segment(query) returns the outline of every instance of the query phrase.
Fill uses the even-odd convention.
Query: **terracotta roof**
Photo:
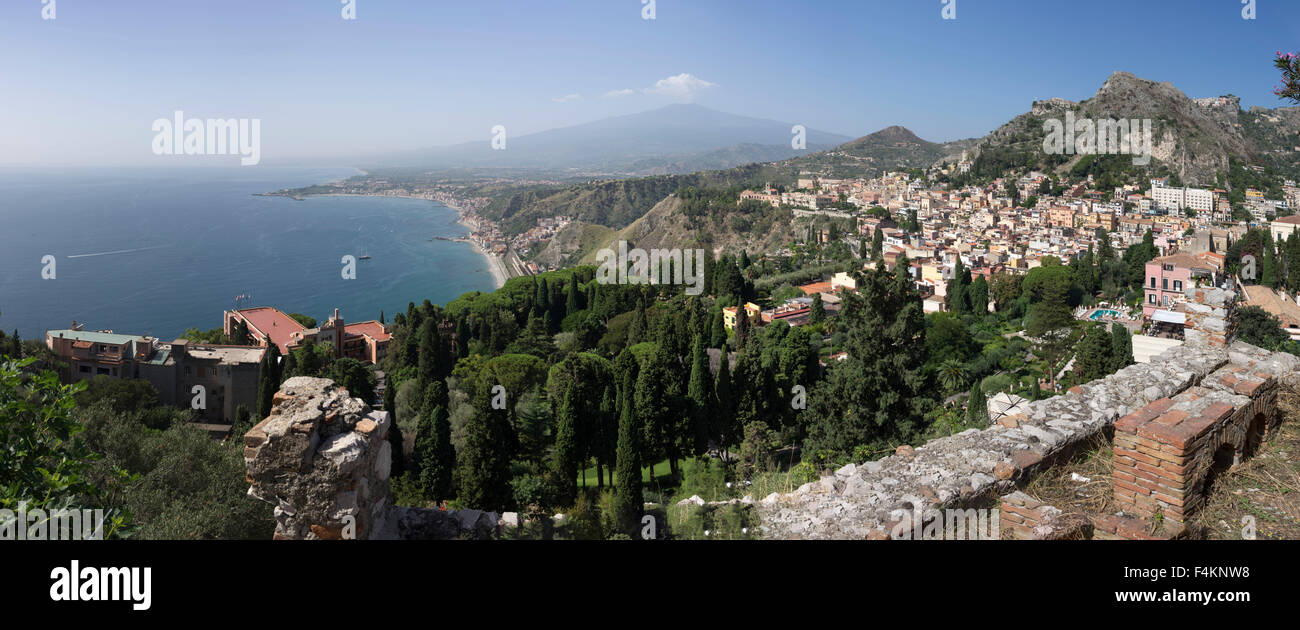
[[[260,307],[235,311],[246,320],[250,328],[268,338],[278,346],[281,353],[288,354],[288,344],[292,339],[293,333],[305,331],[307,329],[288,315],[277,309],[270,307]]]

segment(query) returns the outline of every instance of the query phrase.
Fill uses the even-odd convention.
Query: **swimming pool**
[[[1099,309],[1090,314],[1090,319],[1097,320],[1103,317],[1117,318],[1121,315],[1118,311],[1110,309]]]

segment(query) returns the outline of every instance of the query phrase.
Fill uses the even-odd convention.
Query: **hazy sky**
[[[943,0],[655,0],[655,20],[642,20],[643,0],[355,0],[356,20],[344,20],[342,0],[56,0],[56,20],[42,20],[42,0],[2,0],[0,15],[0,165],[125,165],[151,162],[152,122],[182,109],[189,118],[261,118],[263,160],[309,156],[327,164],[349,155],[489,139],[491,127],[504,124],[513,136],[689,100],[723,111],[789,122],[856,137],[898,123],[935,142],[982,135],[1026,109],[1035,98],[1089,98],[1115,69],[1173,84],[1193,97],[1237,94],[1246,105],[1276,106],[1274,50],[1300,50],[1300,1],[1257,0],[1257,20],[1242,19],[1242,0],[957,0],[957,20],[942,20]]]

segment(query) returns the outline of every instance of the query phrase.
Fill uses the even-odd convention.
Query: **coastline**
[[[256,196],[280,196],[302,201],[310,197],[362,197],[415,199],[437,203],[455,211],[458,216],[456,223],[464,227],[472,233],[474,228],[467,221],[463,209],[452,203],[417,195],[386,195],[343,193],[327,193],[304,195],[300,196],[294,195],[270,193],[261,193]],[[472,239],[465,239],[475,251],[485,259],[489,271],[493,277],[496,289],[502,288],[511,275],[507,268],[504,257],[488,252],[476,241]]]

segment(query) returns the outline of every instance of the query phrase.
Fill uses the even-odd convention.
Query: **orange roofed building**
[[[375,320],[346,324],[338,309],[334,310],[333,317],[317,327],[309,329],[287,314],[271,306],[229,311],[223,312],[223,330],[227,336],[232,335],[241,319],[247,325],[251,341],[265,347],[274,342],[282,354],[286,354],[308,340],[318,344],[324,343],[335,346],[336,356],[355,359],[366,363],[377,364],[386,356],[391,334],[385,325]]]

